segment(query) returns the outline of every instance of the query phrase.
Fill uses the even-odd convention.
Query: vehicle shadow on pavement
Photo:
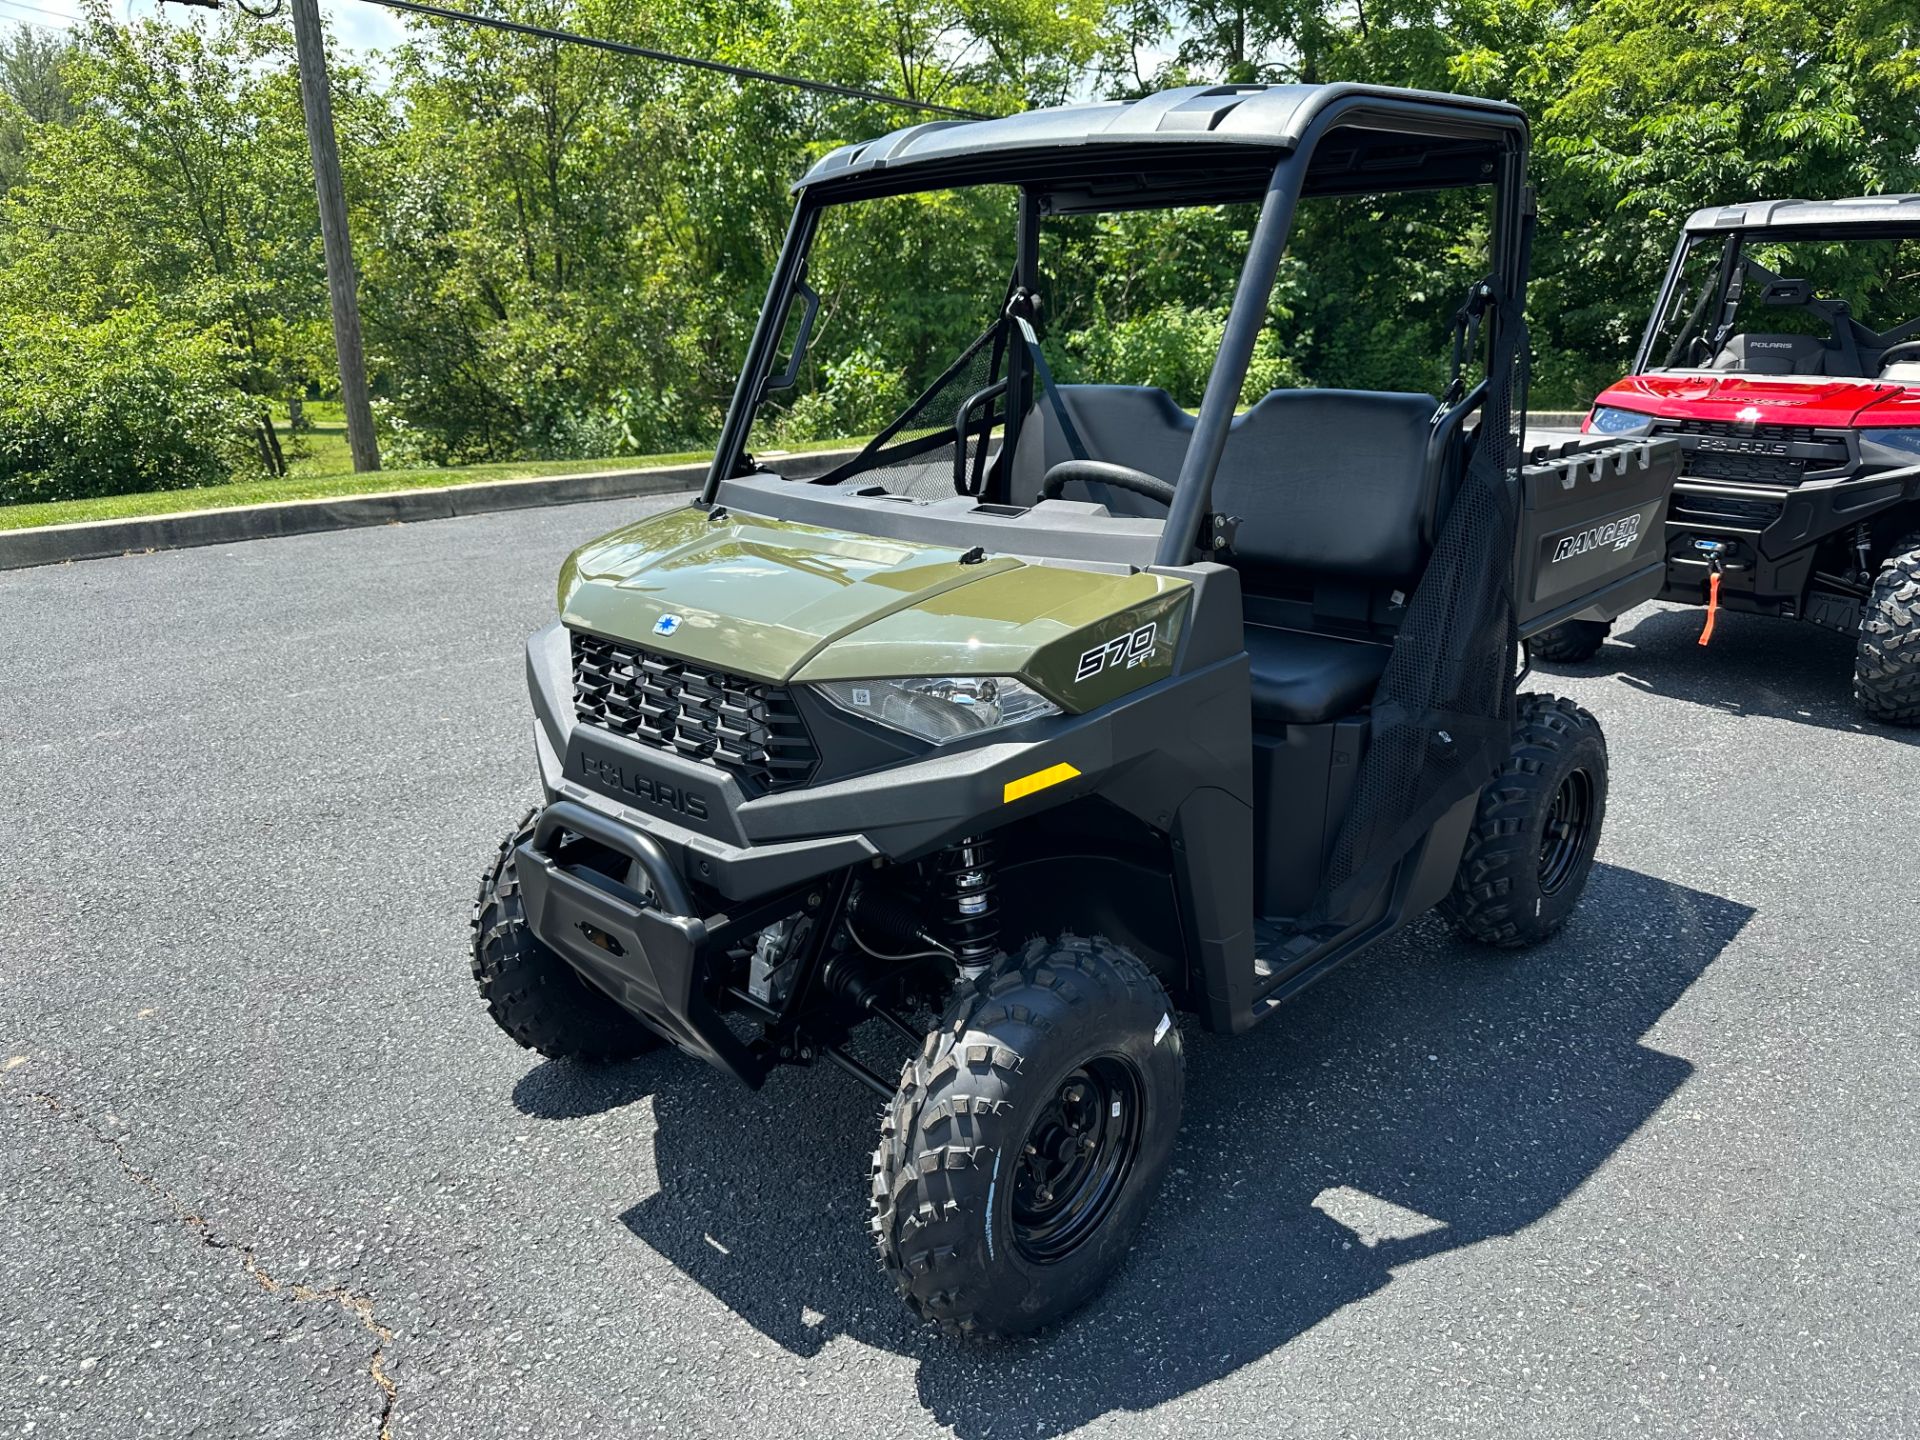
[[[678,1057],[669,1052],[653,1052],[624,1063],[587,1068],[571,1064],[544,1063],[527,1072],[513,1089],[513,1103],[521,1113],[542,1120],[573,1120],[599,1114],[637,1102],[653,1093],[665,1074],[664,1066],[677,1064]]]
[[[1920,743],[1920,732],[1868,721],[1853,704],[1852,687],[1855,643],[1852,637],[1805,623],[1723,612],[1708,648],[1697,644],[1706,612],[1692,608],[1663,608],[1637,612],[1590,661],[1569,665],[1539,664],[1536,674],[1611,675],[1641,692],[1706,706],[1728,715],[1773,718],[1829,729],[1874,735],[1909,744]]]
[[[1391,1284],[1396,1268],[1523,1228],[1557,1208],[1687,1080],[1693,1066],[1640,1041],[1752,916],[1748,907],[1638,873],[1601,864],[1581,912],[1564,934],[1533,952],[1489,952],[1462,945],[1431,917],[1308,992],[1267,1026],[1237,1040],[1189,1032],[1187,1113],[1173,1171],[1128,1260],[1104,1295],[1063,1324],[1027,1342],[949,1343],[915,1323],[878,1269],[866,1233],[865,1177],[878,1114],[873,1097],[830,1070],[781,1072],[756,1097],[690,1064],[645,1064],[645,1076],[609,1076],[605,1105],[621,1104],[641,1082],[653,1091],[659,1190],[619,1216],[627,1227],[774,1343],[806,1358],[842,1334],[917,1360],[920,1397],[932,1418],[965,1436],[1061,1434],[1109,1412],[1142,1410],[1190,1392],[1272,1352],[1339,1310]],[[559,1111],[577,1114],[596,1082],[574,1071]]]

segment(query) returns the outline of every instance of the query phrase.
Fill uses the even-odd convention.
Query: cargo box
[[[1592,443],[1572,440],[1555,450],[1535,449],[1522,469],[1516,564],[1516,609],[1522,638],[1571,619],[1608,620],[1657,595],[1665,578],[1664,523],[1681,456],[1679,444],[1671,439],[1627,439]]]

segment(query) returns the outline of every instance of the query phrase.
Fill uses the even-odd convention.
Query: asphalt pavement
[[[1172,1179],[1115,1284],[1086,1311],[1036,1341],[953,1345],[916,1326],[877,1270],[863,1226],[874,1100],[832,1069],[781,1072],[757,1095],[671,1053],[596,1072],[526,1054],[493,1028],[467,976],[467,914],[480,864],[536,792],[520,641],[551,613],[556,566],[577,541],[669,502],[627,501],[264,541],[0,574],[0,1433],[48,1436],[1010,1436],[1103,1435],[1887,1437],[1920,1433],[1920,990],[1913,851],[1920,737],[1862,724],[1848,705],[1845,637],[1730,615],[1703,651],[1697,613],[1650,606],[1626,618],[1596,663],[1531,680],[1586,703],[1609,733],[1614,779],[1599,869],[1574,924],[1538,952],[1487,956],[1426,919],[1237,1041],[1190,1033],[1187,1120]]]

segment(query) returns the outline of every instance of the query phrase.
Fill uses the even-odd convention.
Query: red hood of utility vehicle
[[[1837,427],[1920,426],[1920,386],[1859,379],[1807,377],[1793,379],[1732,373],[1638,374],[1619,381],[1595,399],[1595,406],[1608,406],[1662,417],[1753,424],[1780,424]]]

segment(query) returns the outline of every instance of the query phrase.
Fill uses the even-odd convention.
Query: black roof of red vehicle
[[[1819,201],[1792,198],[1703,208],[1692,213],[1685,226],[1688,233],[1765,229],[1825,233],[1869,229],[1898,230],[1909,226],[1920,234],[1920,194],[1888,194]]]

